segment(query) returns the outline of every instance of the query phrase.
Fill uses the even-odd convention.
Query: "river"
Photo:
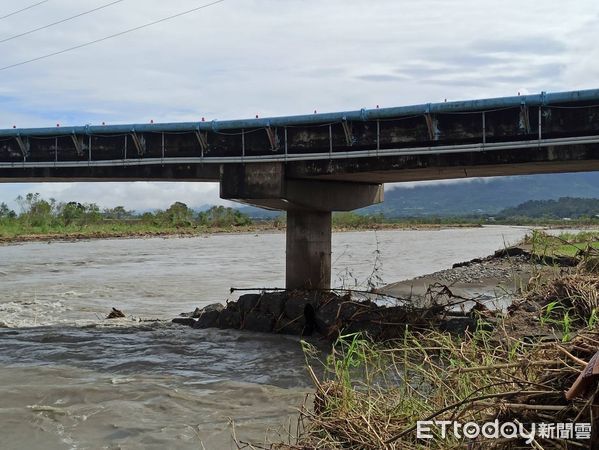
[[[4,449],[133,449],[142,448],[221,449],[236,448],[231,438],[231,419],[239,439],[262,442],[267,434],[273,437],[295,422],[294,412],[310,389],[298,338],[221,330],[195,330],[152,319],[169,319],[196,307],[235,298],[229,288],[280,287],[284,285],[284,234],[267,234],[223,234],[189,238],[97,240],[73,242],[31,243],[0,246],[0,447]],[[333,281],[338,286],[367,280],[378,258],[378,275],[389,283],[449,268],[453,263],[483,256],[524,237],[527,228],[490,226],[482,228],[334,233],[333,238]],[[113,306],[125,311],[127,318],[114,321],[103,320]]]

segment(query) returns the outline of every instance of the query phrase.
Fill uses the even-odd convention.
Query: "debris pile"
[[[341,333],[364,332],[377,341],[401,337],[407,324],[414,329],[439,326],[465,329],[473,323],[468,314],[453,314],[450,318],[446,316],[451,305],[435,305],[425,308],[416,308],[404,302],[397,301],[395,306],[382,306],[368,299],[357,299],[350,293],[340,295],[334,292],[310,291],[276,291],[242,295],[237,301],[228,302],[226,306],[215,304],[173,320],[173,322],[195,328],[218,328],[239,329],[258,332],[289,334],[307,336],[317,333],[325,338],[335,340]]]
[[[124,318],[126,317],[124,313],[120,310],[117,309],[113,307],[111,311],[107,316],[106,319],[111,319]]]
[[[299,435],[297,439],[272,447],[280,449],[309,449],[332,448],[359,449],[459,449],[521,448],[544,449],[594,448],[599,442],[596,432],[599,428],[598,365],[593,359],[599,347],[599,331],[584,330],[569,342],[541,342],[529,343],[507,339],[496,340],[497,336],[479,332],[460,338],[437,332],[407,333],[402,340],[384,346],[376,345],[359,334],[345,336],[338,341],[332,354],[326,358],[323,376],[318,377],[320,361],[313,359],[309,368],[315,387],[313,405],[304,405],[298,423]],[[463,425],[470,422],[482,425],[489,422],[522,424],[525,433],[508,439],[487,438],[481,434],[473,438],[448,433],[442,438],[439,427],[431,426],[432,438],[424,440],[418,436],[418,421],[444,421]],[[586,367],[584,381],[575,382]],[[553,436],[538,430],[553,428]],[[562,424],[563,430],[558,436],[557,424]]]

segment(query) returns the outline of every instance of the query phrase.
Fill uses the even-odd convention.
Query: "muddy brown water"
[[[215,235],[193,238],[166,238],[37,243],[0,246],[0,448],[5,449],[51,449],[144,448],[219,449],[236,448],[232,441],[230,419],[235,421],[238,438],[263,442],[267,433],[283,432],[310,387],[298,338],[222,330],[194,330],[148,319],[167,319],[200,306],[230,298],[229,287],[282,287],[284,282],[284,234],[246,235]],[[487,255],[506,244],[517,242],[527,233],[527,228],[494,226],[481,228],[414,231],[348,232],[333,235],[333,278],[336,285],[364,282],[372,272],[377,248],[382,266],[378,273],[388,283],[441,270],[457,262]],[[114,305],[129,316],[115,321],[102,320]]]

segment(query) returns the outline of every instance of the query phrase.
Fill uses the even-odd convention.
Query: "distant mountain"
[[[231,206],[242,213],[247,215],[251,218],[257,219],[261,219],[274,218],[280,215],[283,212],[277,211],[273,211],[255,207],[251,206],[247,206],[237,203]],[[201,204],[203,205],[191,207],[196,213],[203,212],[207,211],[215,205],[211,204]]]
[[[531,200],[514,207],[505,209],[497,214],[497,217],[502,218],[525,217],[558,219],[562,218],[599,217],[599,199],[593,198],[579,198],[563,197],[557,200]]]
[[[386,190],[384,203],[359,210],[359,214],[374,214],[382,212],[388,217],[447,216],[482,214],[494,215],[507,208],[514,207],[530,200],[556,200],[562,197],[599,198],[599,172],[587,172],[583,173],[551,174],[456,181],[451,183],[427,184],[417,185],[413,187],[402,187],[400,183]]]
[[[243,207],[236,208],[242,213],[247,215],[251,218],[256,219],[268,219],[275,218],[281,215],[283,211],[278,211],[266,210],[266,209],[249,206],[241,206]]]
[[[382,212],[386,217],[456,216],[473,215],[497,215],[502,211],[532,200],[557,200],[562,197],[593,198],[599,199],[599,172],[551,174],[462,180],[447,182],[417,184],[404,187],[401,183],[386,186],[384,203],[357,210],[358,214],[377,214]],[[241,205],[237,209],[255,219],[265,219],[277,217],[282,212]],[[213,205],[202,205],[194,210],[207,210]]]

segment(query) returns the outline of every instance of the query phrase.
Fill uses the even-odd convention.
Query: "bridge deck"
[[[387,165],[405,162],[441,160],[444,155],[455,155],[456,166],[484,164],[471,156],[480,153],[496,165],[515,163],[501,156],[506,154],[527,155],[523,162],[536,162],[535,153],[549,157],[559,148],[584,149],[575,160],[580,161],[596,160],[599,141],[599,89],[590,90],[387,108],[298,116],[226,121],[69,127],[0,130],[0,181],[43,179],[182,179],[219,180],[218,165],[227,163],[282,162],[289,164],[296,177],[316,177],[368,181],[397,181],[410,178],[405,170],[400,177],[389,175]],[[323,172],[323,167],[334,161],[339,168],[335,173]],[[586,163],[572,165],[572,170],[584,170]],[[415,179],[430,178],[435,174],[415,175]],[[487,158],[492,152],[498,156]]]

